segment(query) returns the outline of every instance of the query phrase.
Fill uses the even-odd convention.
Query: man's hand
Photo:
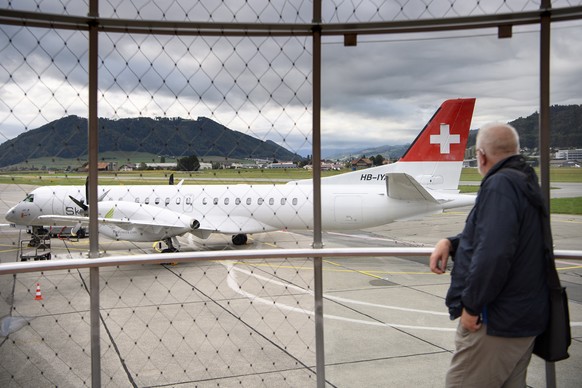
[[[452,246],[450,241],[447,239],[442,239],[436,244],[433,252],[429,258],[430,268],[433,273],[440,274],[444,274],[446,271],[446,267]]]
[[[479,316],[475,316],[470,314],[463,308],[460,322],[462,326],[463,327],[467,330],[471,332],[475,332],[479,330],[481,328],[482,324],[480,321]]]

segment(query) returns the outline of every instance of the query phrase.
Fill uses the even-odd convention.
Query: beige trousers
[[[465,329],[459,324],[456,334],[455,343],[456,347],[446,379],[446,387],[487,387],[522,388],[526,387],[526,380],[527,368],[531,358],[535,337],[504,337],[490,336],[486,334],[486,324],[482,326],[477,332],[473,333]]]

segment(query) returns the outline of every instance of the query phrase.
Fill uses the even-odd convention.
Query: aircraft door
[[[358,195],[339,195],[335,197],[334,204],[334,212],[335,222],[340,225],[357,227],[362,224],[363,220],[362,207],[362,198]]]

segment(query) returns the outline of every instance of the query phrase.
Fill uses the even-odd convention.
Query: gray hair
[[[504,123],[494,122],[486,124],[480,128],[477,134],[476,144],[476,148],[481,150],[486,154],[498,158],[502,158],[518,154],[520,149],[519,136],[515,128],[511,125]]]

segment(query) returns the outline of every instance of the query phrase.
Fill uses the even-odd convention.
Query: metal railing
[[[216,252],[212,251],[203,251],[164,253],[154,255],[148,254],[140,254],[121,256],[100,257],[96,258],[25,262],[3,263],[0,267],[0,275],[46,271],[119,266],[142,264],[183,263],[201,261],[224,260],[250,260],[286,258],[288,259],[318,257],[327,258],[350,257],[385,257],[400,256],[404,257],[419,256],[429,256],[434,248],[400,248],[378,247],[376,248],[318,248],[288,249],[232,250]],[[555,259],[582,260],[582,251],[574,250],[555,250]]]

